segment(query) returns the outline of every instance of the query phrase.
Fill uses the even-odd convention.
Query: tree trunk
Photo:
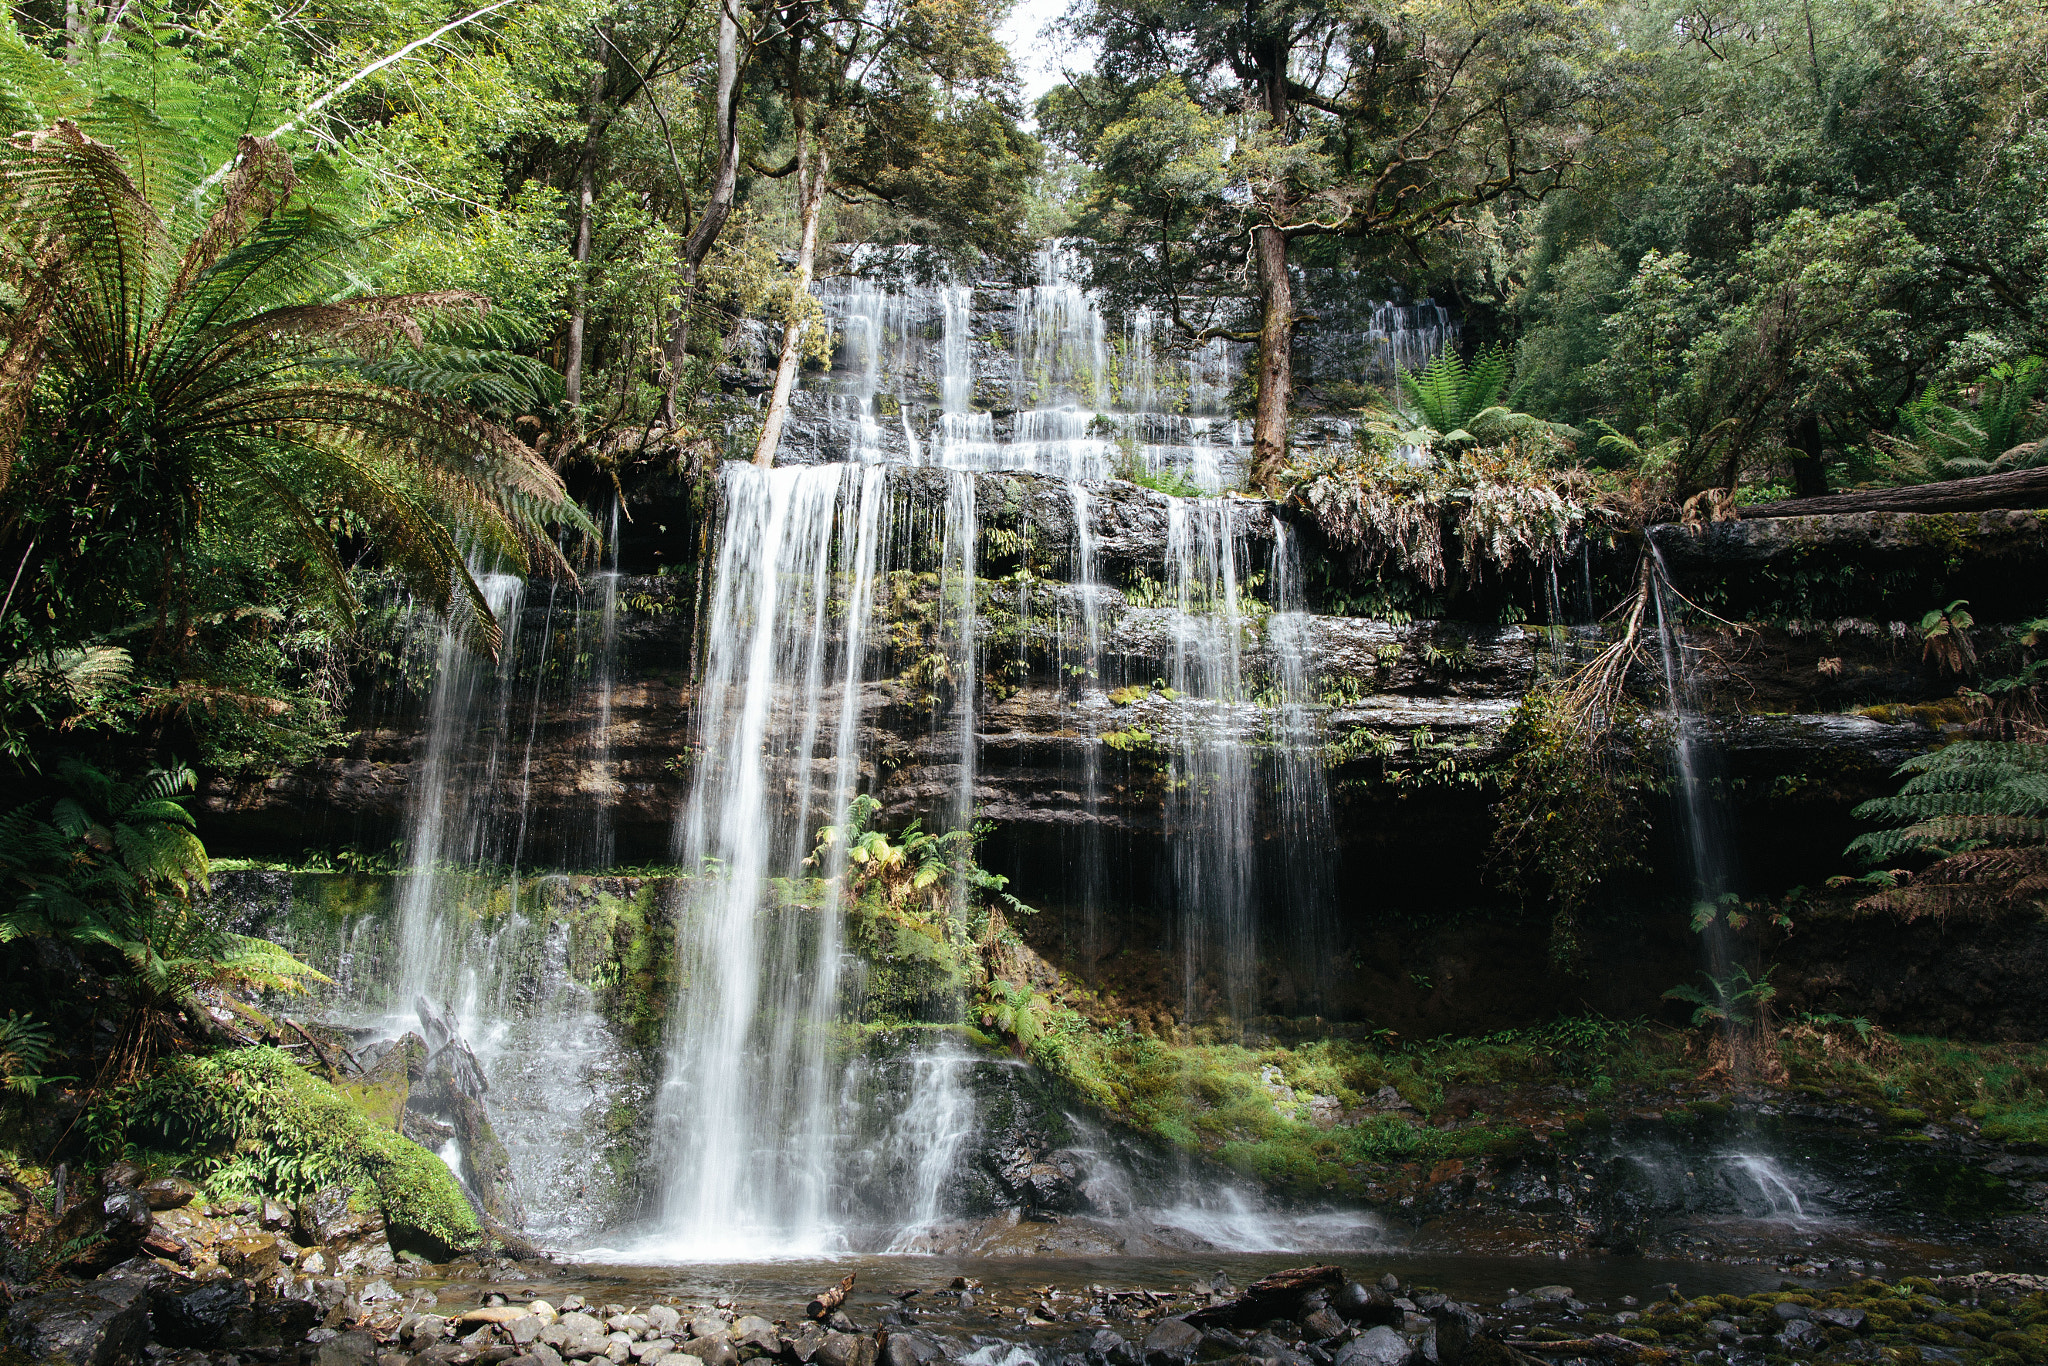
[[[1261,293],[1262,319],[1259,344],[1257,399],[1253,433],[1253,485],[1268,489],[1276,480],[1287,455],[1287,429],[1292,387],[1291,349],[1294,313],[1287,267],[1287,238],[1279,225],[1288,223],[1291,207],[1284,190],[1279,198],[1263,206],[1267,222],[1254,231],[1254,248]],[[1271,36],[1257,45],[1262,100],[1275,133],[1284,141],[1288,137],[1290,113],[1285,84],[1289,50],[1287,39]]]
[[[825,185],[828,177],[830,156],[821,129],[812,148],[808,167],[800,165],[801,232],[791,320],[786,323],[777,371],[763,427],[753,462],[763,468],[772,466],[795,384],[807,322],[798,305],[809,294]]]
[[[581,404],[588,303],[588,268],[592,250],[595,173],[598,153],[607,118],[603,110],[605,71],[601,60],[598,72],[592,76],[588,95],[589,113],[585,137],[577,165],[578,219],[573,245],[574,270],[569,307],[566,354],[563,370],[565,403],[571,410],[571,430],[581,431],[581,419],[573,412]]]
[[[664,424],[673,432],[677,419],[677,398],[684,368],[702,264],[730,215],[735,198],[739,157],[735,97],[738,75],[738,25],[733,6],[737,0],[721,0],[717,40],[717,83],[713,111],[718,126],[719,154],[710,194],[703,213],[683,245],[684,293],[667,346],[667,384],[663,407]]]
[[[1288,412],[1291,399],[1291,346],[1293,311],[1286,259],[1286,238],[1276,226],[1266,225],[1255,230],[1255,245],[1262,300],[1262,323],[1259,341],[1257,403],[1253,433],[1253,484],[1261,488],[1271,486],[1286,458]]]
[[[1824,496],[1828,493],[1822,433],[1818,413],[1808,411],[1797,425],[1796,440],[1801,454],[1791,461],[1796,497],[1803,499]]]
[[[1937,512],[2048,508],[2048,466],[1927,484],[1844,493],[1745,506],[1737,510],[1743,519],[1869,512]]]

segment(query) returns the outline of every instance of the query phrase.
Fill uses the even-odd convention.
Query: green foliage
[[[1850,843],[1847,854],[1885,872],[1882,888],[1857,904],[1862,912],[1891,914],[1905,920],[1961,914],[1991,915],[2029,905],[2048,909],[2048,744],[2024,741],[1961,741],[1907,761],[1897,772],[1908,779],[1896,795],[1865,802],[1855,810],[1859,819],[1885,822],[1888,828],[1864,833]],[[1901,862],[1923,864],[1919,871],[1887,866]]]
[[[1447,347],[1432,357],[1419,374],[1403,369],[1399,373],[1400,387],[1428,427],[1444,435],[1467,428],[1479,413],[1494,407],[1509,378],[1513,357],[1508,349],[1495,346],[1479,349],[1469,363],[1453,348]]]
[[[1683,1002],[1695,1006],[1691,1021],[1694,1026],[1724,1026],[1763,1027],[1768,1018],[1770,1004],[1777,996],[1777,988],[1767,980],[1775,969],[1774,965],[1755,975],[1745,966],[1738,966],[1725,976],[1717,976],[1703,971],[1698,975],[1707,983],[1704,990],[1683,983],[1663,992],[1664,999]]]
[[[2048,458],[2048,448],[2040,440],[2048,431],[2048,411],[2044,411],[2043,389],[2048,386],[2048,360],[2034,354],[2015,361],[2001,361],[1972,385],[1943,390],[1931,385],[1898,412],[1898,433],[1882,438],[1889,473],[1901,482],[1963,477],[2038,465]]]
[[[379,1205],[401,1244],[409,1233],[421,1234],[455,1251],[474,1248],[481,1240],[479,1225],[452,1172],[438,1157],[371,1119],[337,1090],[303,1070],[282,1049],[254,1048],[166,1060],[152,1076],[108,1099],[91,1118],[106,1157],[120,1156],[131,1145],[177,1152],[216,1195],[270,1196],[291,1203],[334,1184]]]
[[[4,1018],[0,1018],[0,1086],[17,1095],[32,1099],[47,1079],[41,1074],[51,1051],[52,1037],[50,1028],[35,1021],[34,1017],[9,1010]]]
[[[1580,958],[1583,919],[1619,878],[1644,866],[1649,828],[1648,797],[1657,787],[1652,733],[1645,714],[1633,702],[1621,701],[1607,717],[1587,718],[1567,688],[1544,683],[1523,696],[1504,733],[1505,767],[1493,812],[1497,823],[1490,864],[1501,884],[1527,897],[1547,899],[1553,908],[1552,955],[1563,963]]]
[[[1387,565],[1404,570],[1430,591],[1448,584],[1455,565],[1467,582],[1523,564],[1534,565],[1562,558],[1568,537],[1587,520],[1591,489],[1572,471],[1557,471],[1537,456],[1509,447],[1473,451],[1460,459],[1410,463],[1385,450],[1316,459],[1291,468],[1288,477],[1326,539],[1368,572]]]

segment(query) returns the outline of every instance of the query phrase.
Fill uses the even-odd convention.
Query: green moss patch
[[[215,1196],[268,1196],[292,1203],[336,1184],[382,1211],[393,1246],[439,1259],[480,1246],[483,1233],[454,1176],[438,1157],[392,1130],[341,1091],[302,1069],[286,1052],[272,1048],[254,1048],[169,1060],[156,1076],[111,1101],[93,1116],[100,1134],[120,1134],[124,1145],[179,1153]]]

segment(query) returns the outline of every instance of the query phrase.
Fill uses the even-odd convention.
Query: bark
[[[794,306],[791,320],[786,324],[773,389],[753,463],[764,468],[772,466],[797,376],[807,321]],[[794,293],[799,300],[809,294],[825,185],[829,174],[830,156],[822,133],[814,139],[808,166],[800,167],[801,229]]]
[[[2048,466],[1927,484],[1852,492],[1741,507],[1738,512],[1743,519],[1886,511],[1907,512],[1937,512],[2048,507]]]
[[[1271,484],[1284,462],[1287,450],[1287,424],[1291,393],[1291,341],[1293,325],[1291,286],[1287,273],[1285,237],[1277,227],[1266,224],[1255,231],[1255,246],[1262,301],[1262,323],[1259,339],[1257,404],[1253,432],[1254,484],[1262,488]]]
[[[850,1273],[837,1285],[822,1292],[810,1301],[806,1311],[809,1317],[816,1319],[826,1318],[843,1304],[855,1282],[857,1273]]]
[[[1799,421],[1796,434],[1797,446],[1801,454],[1792,461],[1796,497],[1801,499],[1824,496],[1828,493],[1822,435],[1818,414],[1809,412]]]
[[[713,104],[719,139],[718,159],[705,209],[685,242],[683,250],[684,288],[681,304],[669,339],[667,362],[668,379],[663,410],[664,422],[672,431],[676,423],[678,391],[687,357],[689,338],[702,264],[731,214],[735,198],[740,155],[736,123],[736,91],[738,79],[738,25],[733,0],[722,0],[717,37],[717,85]]]
[[[1259,342],[1257,397],[1253,434],[1253,484],[1268,488],[1276,479],[1287,454],[1287,427],[1292,387],[1291,343],[1295,319],[1287,267],[1287,237],[1279,225],[1288,222],[1292,206],[1283,196],[1263,206],[1268,221],[1254,231],[1254,249],[1261,294],[1262,318]],[[1274,129],[1285,139],[1290,115],[1286,83],[1289,44],[1283,39],[1270,39],[1258,47],[1262,100]]]
[[[588,308],[588,272],[592,246],[596,163],[607,118],[603,97],[605,77],[603,63],[592,77],[588,97],[590,109],[583,146],[577,164],[578,221],[573,244],[574,269],[569,307],[566,353],[563,369],[565,404],[572,410],[571,427],[580,430],[581,421],[572,414],[581,401]]]

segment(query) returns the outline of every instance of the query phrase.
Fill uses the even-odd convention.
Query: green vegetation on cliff
[[[269,1196],[290,1204],[336,1184],[382,1212],[395,1246],[427,1253],[438,1260],[481,1244],[481,1228],[452,1172],[438,1157],[404,1137],[279,1049],[258,1047],[167,1060],[152,1078],[106,1097],[87,1117],[104,1159],[122,1158],[193,1173],[217,1196]]]

